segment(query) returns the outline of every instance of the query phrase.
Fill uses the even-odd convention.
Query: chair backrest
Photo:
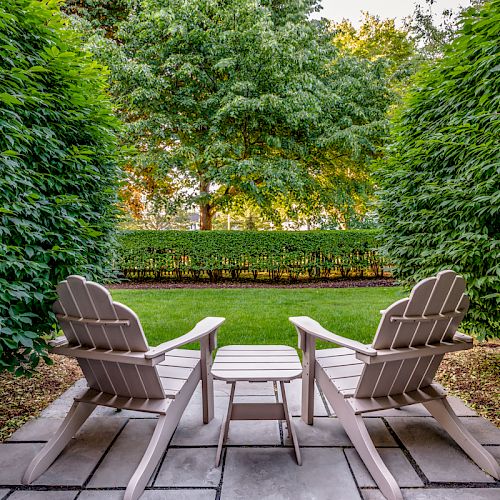
[[[84,349],[95,348],[110,351],[144,353],[149,348],[137,315],[127,306],[113,301],[108,290],[101,285],[87,280],[80,276],[70,276],[59,284],[57,290],[59,299],[54,303],[53,308],[70,347],[75,347],[75,355],[86,378],[90,388],[113,395],[142,398],[166,398],[155,366],[127,362],[113,361],[78,357],[78,347]]]
[[[375,350],[395,350],[428,345],[430,346],[452,341],[458,326],[467,311],[469,300],[465,293],[465,280],[451,270],[439,272],[436,277],[423,279],[414,287],[409,297],[396,302],[383,312],[372,346]],[[381,397],[413,391],[430,385],[444,354],[434,355],[427,350],[419,357],[365,365],[356,390],[355,397]]]

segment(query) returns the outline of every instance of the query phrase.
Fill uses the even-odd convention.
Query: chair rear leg
[[[63,422],[55,434],[47,443],[44,447],[32,460],[24,474],[22,480],[22,484],[30,484],[40,476],[54,461],[94,410],[96,405],[80,402],[74,402]]]
[[[383,495],[389,500],[403,500],[401,491],[395,479],[386,466],[375,447],[364,423],[361,415],[356,415],[346,401],[329,380],[323,370],[316,370],[316,377],[321,389],[329,402],[366,467],[374,479]]]
[[[166,415],[160,415],[152,437],[144,455],[136,470],[128,484],[124,496],[124,500],[136,500],[141,496],[149,480],[165,451],[181,417],[184,406],[178,406],[174,409],[172,405]]]
[[[423,403],[432,415],[472,460],[486,472],[495,478],[500,480],[500,466],[495,459],[472,435],[466,428],[454,412],[447,400],[445,398],[438,399]]]
[[[383,461],[375,447],[364,423],[361,415],[352,415],[349,419],[344,419],[338,415],[348,435],[360,457],[385,497],[390,500],[402,500],[402,493],[395,479]]]

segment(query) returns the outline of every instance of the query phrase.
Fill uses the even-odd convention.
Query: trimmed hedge
[[[352,230],[345,231],[271,232],[247,231],[131,231],[122,233],[119,237],[118,259],[116,265],[126,278],[133,279],[189,278],[196,279],[208,276],[213,282],[225,277],[236,279],[248,272],[255,280],[260,273],[265,273],[273,281],[281,278],[296,279],[303,275],[310,278],[325,278],[337,275],[344,277],[382,276],[382,259],[376,250],[378,230]]]

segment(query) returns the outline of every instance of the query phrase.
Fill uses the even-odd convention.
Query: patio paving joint
[[[387,429],[389,433],[403,453],[406,458],[409,462],[418,476],[425,486],[429,486],[431,483],[418,464],[397,434],[392,428],[386,418],[382,417],[381,419]]]
[[[330,410],[330,408],[325,396],[320,387],[318,383],[315,380],[315,384],[317,389],[319,393],[324,406],[328,417],[330,417],[334,416]]]
[[[85,489],[88,484],[92,479],[95,473],[101,464],[104,460],[108,453],[119,437],[128,423],[129,419],[126,419],[121,427],[111,441],[100,458],[99,459],[89,475],[82,485],[82,489]]]
[[[359,485],[358,480],[355,473],[354,472],[350,462],[345,451],[345,446],[342,451],[343,454],[348,468],[351,475],[355,484],[357,490],[361,499],[363,497],[360,486]]]

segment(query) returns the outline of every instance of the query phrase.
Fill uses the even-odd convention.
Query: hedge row
[[[246,275],[255,279],[261,274],[273,280],[282,278],[295,279],[302,277],[312,278],[381,276],[383,272],[382,257],[376,252],[378,231],[370,230],[344,231],[274,232],[243,231],[127,231],[120,235],[116,266],[126,278],[133,279],[189,278],[196,279],[207,277],[213,282],[225,277],[236,279]]]

